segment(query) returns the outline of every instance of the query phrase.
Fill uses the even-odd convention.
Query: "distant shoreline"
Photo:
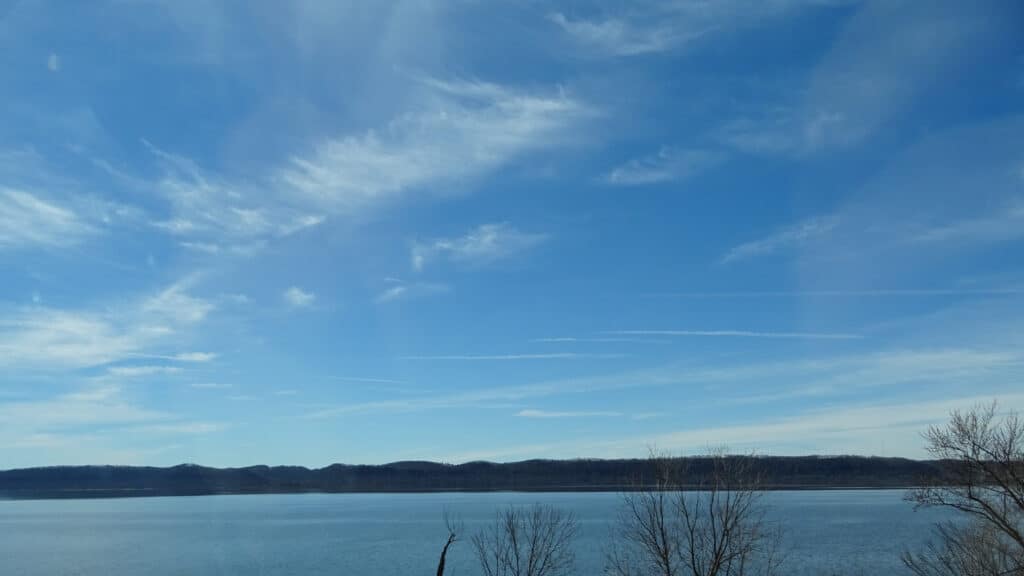
[[[312,495],[359,495],[378,494],[387,495],[446,494],[491,494],[496,493],[525,494],[560,493],[579,494],[592,493],[614,494],[642,490],[642,487],[629,486],[618,489],[608,488],[516,489],[512,490],[499,489],[483,490],[456,489],[417,490],[335,491],[278,491],[174,493],[158,493],[143,489],[135,489],[115,491],[107,490],[96,490],[90,491],[70,490],[66,492],[33,494],[6,493],[0,494],[0,501],[59,500],[91,500],[137,498],[164,498],[220,496]],[[916,486],[767,486],[763,488],[767,492],[817,492],[840,491],[883,491],[908,490]]]
[[[582,459],[578,460],[532,460],[508,463],[472,462],[456,465],[427,462],[398,462],[380,465],[333,465],[317,469],[288,466],[256,466],[241,468],[214,468],[188,464],[169,467],[96,466],[60,466],[0,471],[0,499],[61,499],[274,494],[376,494],[523,492],[621,492],[645,488],[654,474],[651,462],[645,459],[615,460]],[[937,462],[905,459],[852,456],[821,457],[817,456],[787,457],[754,457],[767,491],[829,490],[890,490],[916,487],[935,475]],[[706,457],[679,458],[685,469],[684,484],[697,491],[711,463]]]

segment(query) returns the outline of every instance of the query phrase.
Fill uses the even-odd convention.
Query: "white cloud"
[[[550,411],[531,409],[525,409],[518,412],[517,416],[526,418],[547,419],[576,418],[601,417],[617,417],[622,416],[622,413],[613,411]]]
[[[203,434],[207,434],[221,431],[227,428],[227,424],[215,422],[174,422],[176,423],[156,424],[132,427],[125,430],[136,433],[173,434],[196,435]]]
[[[631,56],[649,53],[663,52],[687,41],[699,38],[703,33],[698,30],[675,30],[668,24],[645,26],[619,18],[611,18],[600,20],[571,19],[558,12],[550,14],[549,19],[560,27],[578,43],[601,53],[617,56]]]
[[[575,42],[599,56],[632,56],[669,51],[686,46],[701,39],[728,33],[742,27],[763,24],[767,19],[788,14],[802,7],[844,3],[825,0],[718,0],[714,2],[699,2],[664,0],[643,0],[631,3],[618,14],[601,14],[589,18],[568,16],[559,12],[551,13],[548,18],[561,28]]]
[[[953,267],[968,264],[965,256],[1024,241],[1024,201],[1018,175],[1024,120],[1018,115],[955,127],[923,138],[891,158],[878,175],[849,193],[830,213],[808,218],[727,251],[719,261],[725,264],[777,253],[790,254],[802,289],[795,290],[801,296],[895,296],[994,295],[1015,293],[1014,286],[986,290],[970,285],[957,285],[954,279],[942,281]],[[948,288],[895,289],[891,287],[919,285],[925,276],[932,276]],[[817,290],[829,286],[845,287],[837,290]]]
[[[224,389],[233,388],[232,384],[227,383],[209,382],[199,382],[190,384],[190,387],[197,389]]]
[[[408,384],[408,381],[383,378],[376,378],[352,376],[334,376],[333,379],[335,380],[353,382],[358,382],[374,384]]]
[[[308,418],[325,418],[354,413],[396,413],[485,406],[545,397],[596,393],[601,391],[691,386],[700,386],[714,393],[706,402],[732,403],[750,396],[751,385],[764,392],[764,402],[803,397],[840,396],[876,387],[888,387],[912,384],[927,384],[933,392],[945,385],[958,385],[970,381],[979,392],[1024,376],[1024,358],[1019,351],[977,350],[966,348],[941,348],[936,349],[904,350],[833,356],[815,360],[793,360],[663,368],[632,371],[608,375],[551,380],[528,384],[487,388],[444,395],[414,396],[328,407],[309,413]],[[441,359],[464,360],[515,360],[527,355],[512,356],[420,357],[425,360]]]
[[[50,161],[31,148],[0,149],[0,250],[33,246],[48,248],[63,248],[79,244],[116,226],[144,221],[144,211],[137,207],[123,204],[97,194],[81,182],[65,176],[67,167]],[[90,112],[86,117],[93,119]]]
[[[959,219],[943,224],[930,227],[914,236],[915,241],[925,243],[946,243],[987,244],[1016,240],[1024,237],[1024,198],[1016,197],[1006,206],[995,212],[978,217]]]
[[[180,244],[187,249],[209,253],[218,253],[225,250],[244,253],[253,241],[270,237],[288,236],[304,229],[316,226],[324,221],[323,215],[297,209],[285,202],[281,195],[258,184],[231,180],[204,170],[192,160],[160,149],[146,141],[144,143],[158,161],[163,173],[156,182],[135,182],[136,186],[148,188],[154,187],[170,204],[169,217],[151,222],[153,226],[169,234],[186,238]]]
[[[539,354],[508,354],[486,355],[440,355],[418,356],[402,356],[401,360],[426,361],[430,360],[447,361],[508,361],[531,360],[564,360],[587,359],[600,359],[623,358],[623,354],[598,354],[576,353],[541,353]]]
[[[83,367],[100,365],[152,354],[146,353],[150,348],[171,342],[186,329],[203,321],[214,306],[211,302],[189,295],[186,291],[191,279],[174,284],[152,295],[115,307],[100,307],[93,309],[64,310],[35,306],[19,308],[7,313],[0,323],[0,366],[12,366],[46,368]]]
[[[952,410],[961,410],[987,404],[993,400],[992,396],[976,395],[912,403],[867,404],[805,411],[788,417],[764,419],[760,421],[732,425],[699,427],[660,434],[610,440],[606,438],[581,438],[553,443],[496,447],[435,456],[438,460],[457,462],[480,460],[499,460],[516,457],[577,458],[584,456],[599,456],[603,458],[629,458],[642,457],[648,453],[651,446],[677,454],[704,454],[709,447],[724,446],[735,452],[755,451],[762,454],[781,455],[841,455],[852,454],[896,456],[926,459],[921,434],[930,425],[937,425],[947,421]],[[999,397],[1000,407],[1024,412],[1024,395],[1014,394]]]
[[[112,376],[129,378],[150,376],[162,374],[173,374],[182,372],[181,367],[151,365],[141,365],[137,366],[115,366],[107,369],[107,373]]]
[[[166,215],[149,221],[153,227],[180,238],[180,245],[188,250],[210,254],[253,254],[267,241],[320,225],[329,216],[352,217],[397,200],[414,191],[443,195],[530,152],[548,149],[578,137],[579,122],[595,112],[560,89],[548,93],[517,90],[490,83],[420,79],[410,88],[422,95],[416,108],[400,114],[381,129],[324,139],[308,151],[295,153],[287,162],[249,180],[224,176],[200,167],[196,162],[145,143],[163,170],[156,182],[128,177],[134,187],[147,191],[154,189],[169,203]]]
[[[194,324],[203,321],[208,313],[214,309],[214,304],[206,300],[189,295],[186,290],[194,281],[193,277],[178,282],[159,292],[155,295],[143,300],[140,309],[140,314],[170,323]]]
[[[506,223],[493,223],[479,226],[461,237],[436,239],[426,242],[415,242],[411,252],[412,267],[418,271],[423,269],[428,262],[441,257],[445,257],[455,262],[480,264],[489,263],[510,257],[535,247],[548,239],[546,234],[523,232]]]
[[[47,69],[51,72],[58,72],[60,69],[60,61],[59,57],[56,53],[52,53],[48,56],[47,63]]]
[[[663,449],[692,452],[713,445],[729,445],[735,447],[754,447],[763,450],[791,453],[847,454],[851,453],[870,454],[882,446],[897,454],[914,457],[923,457],[921,434],[929,425],[938,424],[948,420],[950,412],[956,409],[969,409],[977,405],[990,403],[994,397],[980,395],[903,404],[879,404],[814,410],[788,418],[768,420],[764,422],[679,431],[646,439],[647,445],[656,445]],[[1024,405],[1024,395],[1004,395],[999,398],[1003,408],[1021,409]]]
[[[70,209],[43,200],[25,191],[0,187],[0,250],[36,246],[55,248],[73,245],[87,237],[96,234],[98,230]]]
[[[218,354],[210,352],[183,352],[185,353],[171,354],[139,353],[130,354],[131,357],[138,358],[164,360],[176,362],[191,363],[203,363],[212,361],[218,357]]]
[[[395,199],[406,192],[451,184],[477,177],[499,167],[528,152],[549,148],[563,141],[582,118],[591,113],[586,106],[562,92],[546,95],[523,92],[488,83],[426,80],[421,83],[427,91],[421,108],[398,117],[382,130],[327,140],[319,144],[310,156],[297,155],[275,176],[281,188],[291,191],[296,202],[313,205],[335,214],[352,214]]]
[[[957,72],[965,63],[985,60],[985,46],[995,45],[995,38],[1012,36],[1015,32],[1005,21],[1014,18],[997,6],[951,0],[921,4],[910,2],[866,2],[845,24],[831,49],[811,73],[806,84],[797,92],[754,113],[739,118],[724,126],[720,134],[723,141],[740,150],[760,154],[806,155],[824,149],[850,146],[860,142],[911,106],[916,97],[947,78],[955,78]],[[769,100],[759,93],[759,101]]]
[[[808,242],[812,242],[828,235],[838,226],[838,220],[833,217],[814,217],[780,230],[763,238],[741,244],[729,250],[720,261],[724,264],[758,256],[769,255],[784,249],[798,248]]]
[[[126,437],[134,437],[138,434],[202,434],[222,429],[225,425],[219,423],[187,421],[174,414],[144,408],[123,397],[118,386],[105,385],[100,387],[87,387],[74,392],[36,400],[0,403],[0,449],[6,457],[15,457],[13,450],[27,450],[27,465],[58,462],[62,464],[88,464],[134,462],[148,454],[163,451],[166,447],[141,450],[122,449]]]
[[[205,242],[189,242],[180,242],[179,245],[189,250],[210,254],[220,254],[221,248],[218,244]],[[165,223],[159,223],[158,226],[166,228]]]
[[[668,292],[654,295],[659,296],[702,299],[763,298],[795,298],[816,297],[841,298],[926,297],[997,295],[1013,295],[1024,294],[1024,288],[910,288],[904,289],[831,290],[791,290],[769,291],[755,290],[743,291],[699,292]]]
[[[322,215],[300,215],[282,224],[280,231],[285,235],[289,235],[307,228],[311,228],[321,225],[327,218]]]
[[[409,283],[394,279],[390,280],[391,286],[381,291],[375,298],[376,303],[386,303],[428,295],[446,292],[450,290],[449,286],[444,284],[415,282]]]
[[[289,306],[297,308],[308,307],[314,303],[316,297],[312,292],[307,292],[296,286],[292,286],[285,290],[283,294],[283,298]]]
[[[660,340],[645,338],[607,337],[545,337],[543,338],[536,338],[530,339],[530,342],[541,343],[664,343],[668,341],[664,340]]]
[[[390,287],[381,292],[375,299],[378,303],[393,301],[401,298],[408,294],[409,287],[403,284]]]
[[[793,332],[773,332],[738,330],[617,330],[605,332],[609,334],[615,334],[629,336],[672,336],[695,337],[707,337],[787,339],[827,340],[838,340],[861,339],[862,335],[847,333]]]
[[[180,353],[172,357],[175,360],[183,362],[200,363],[209,362],[217,358],[218,354],[207,352],[190,352],[186,353]]]
[[[950,270],[978,265],[970,259],[989,251],[1010,248],[1024,239],[1024,200],[1021,193],[1021,181],[1014,172],[1019,165],[1024,136],[1024,117],[1006,116],[971,124],[962,124],[924,136],[889,159],[876,176],[848,193],[824,220],[836,223],[832,230],[801,242],[794,262],[801,287],[810,289],[833,286],[864,290],[921,284],[924,277],[951,287],[971,289],[950,276]]]
[[[44,309],[29,309],[11,316],[0,325],[0,364],[20,363],[24,364],[85,366],[108,363],[127,356],[142,347],[138,340],[160,337],[161,328],[156,326],[145,329],[143,334],[129,334],[97,314]]]
[[[249,303],[253,300],[249,296],[243,293],[229,293],[225,294],[222,294],[220,298],[233,304],[240,305],[244,305]]]
[[[649,185],[683,180],[712,167],[721,161],[721,155],[710,151],[690,149],[662,148],[657,154],[632,160],[614,169],[605,176],[605,181],[611,185],[630,186]]]
[[[120,387],[111,385],[103,385],[105,386],[92,387],[69,393],[63,395],[58,399],[79,402],[95,402],[104,401],[116,398],[120,392]]]
[[[62,395],[49,399],[24,402],[0,403],[0,430],[10,434],[7,430],[15,429],[32,432],[42,432],[64,428],[89,425],[93,426],[145,422],[170,418],[169,414],[145,409],[132,404],[121,398],[119,387],[105,386]]]

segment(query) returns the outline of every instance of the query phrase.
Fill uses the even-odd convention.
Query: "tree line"
[[[214,468],[188,464],[164,468],[120,466],[66,466],[0,471],[0,497],[115,497],[119,496],[321,492],[477,491],[503,490],[526,491],[625,491],[659,483],[658,472],[647,459],[578,459],[574,460],[532,460],[508,463],[472,462],[456,465],[431,462],[398,462],[381,465],[354,465],[336,464],[317,469],[292,466],[254,466],[239,468]],[[937,462],[902,459],[852,456],[818,456],[784,457],[774,456],[756,458],[763,487],[774,489],[826,488],[894,488],[914,486],[923,477],[938,475]],[[712,457],[692,457],[678,472],[677,484],[699,487],[717,462]]]

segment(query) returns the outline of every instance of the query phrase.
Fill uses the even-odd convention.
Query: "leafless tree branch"
[[[782,561],[779,532],[766,521],[761,474],[754,456],[732,456],[718,450],[708,457],[710,468],[704,471],[685,470],[686,461],[651,453],[654,481],[637,491],[625,493],[614,540],[607,556],[606,573],[615,576],[743,576],[776,574]],[[695,477],[691,483],[683,482],[686,477]]]
[[[538,504],[528,508],[510,507],[498,513],[493,525],[473,536],[474,548],[485,576],[563,576],[571,574],[575,561],[572,543],[579,527],[574,516],[557,508]]]
[[[917,576],[999,576],[1024,573],[1024,424],[1016,413],[1000,415],[996,402],[964,412],[954,411],[944,427],[932,426],[924,435],[928,452],[941,463],[941,474],[926,485],[910,492],[907,498],[920,506],[936,506],[958,511],[962,517],[958,522],[942,524],[936,528],[937,540],[919,552],[904,551],[903,562]]]
[[[447,553],[451,545],[457,541],[458,535],[463,533],[464,526],[461,520],[457,520],[447,509],[443,513],[443,518],[448,534],[448,538],[442,549],[437,570],[437,576],[443,576],[445,570]]]

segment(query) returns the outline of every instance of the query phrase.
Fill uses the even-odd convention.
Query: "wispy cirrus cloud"
[[[98,233],[99,229],[85,220],[69,208],[46,201],[26,191],[0,186],[0,250],[27,247],[37,247],[54,248],[72,245]]]
[[[738,28],[762,24],[769,18],[783,16],[802,8],[849,2],[830,2],[826,0],[787,0],[764,2],[745,0],[721,0],[714,2],[695,2],[664,0],[645,0],[629,4],[617,13],[605,12],[588,16],[575,16],[560,12],[549,13],[549,20],[561,28],[576,44],[598,56],[613,56],[626,57],[665,52],[682,48],[703,39],[725,34]]]
[[[546,337],[530,339],[530,342],[541,343],[553,343],[557,344],[562,343],[664,343],[668,340],[631,337],[606,337]]]
[[[838,218],[831,216],[809,218],[798,223],[781,229],[765,237],[738,245],[729,250],[721,259],[721,263],[726,264],[759,256],[770,255],[779,251],[798,248],[805,244],[826,236],[839,226]]]
[[[136,187],[154,187],[169,203],[168,217],[150,223],[155,227],[171,235],[182,238],[181,245],[188,249],[209,254],[225,252],[246,253],[254,248],[253,243],[268,238],[286,236],[322,223],[325,215],[297,208],[285,202],[281,195],[257,182],[240,182],[203,169],[191,159],[165,151],[148,142],[143,141],[158,162],[162,173],[155,182],[133,180]]]
[[[400,115],[384,128],[361,134],[328,139],[317,144],[310,154],[296,155],[275,174],[275,181],[297,202],[318,207],[335,214],[351,214],[392,201],[409,192],[422,191],[471,179],[502,166],[527,153],[550,148],[568,140],[573,129],[594,112],[585,104],[560,90],[551,93],[531,92],[483,82],[424,79],[419,84],[424,93],[424,105]]]
[[[922,296],[1014,293],[1015,287],[985,289],[969,286],[941,289],[872,287],[873,278],[887,278],[889,283],[912,285],[926,268],[948,269],[949,257],[1024,241],[1024,199],[1020,194],[1019,156],[1023,118],[1012,116],[952,129],[925,139],[893,158],[877,178],[868,181],[831,212],[803,218],[763,236],[732,247],[719,259],[722,265],[778,254],[796,255],[804,276],[829,280],[816,285],[848,285],[855,290],[800,290],[806,296]]]
[[[78,391],[26,401],[0,403],[0,448],[12,450],[31,450],[34,455],[46,454],[57,462],[89,464],[136,461],[148,454],[164,449],[128,450],[112,448],[121,445],[126,432],[134,436],[207,434],[219,431],[227,427],[226,423],[194,421],[180,415],[160,410],[153,410],[140,405],[123,395],[120,387],[113,385],[83,388]]]
[[[701,37],[705,31],[697,29],[687,31],[675,30],[665,24],[642,24],[623,17],[612,17],[592,20],[584,19],[577,19],[559,12],[555,12],[549,15],[549,20],[557,25],[576,42],[601,54],[616,56],[633,56],[650,53],[664,52],[678,45]]]
[[[1016,116],[950,130],[919,142],[891,161],[890,165],[877,179],[865,183],[851,198],[831,212],[808,217],[777,229],[765,236],[732,247],[719,259],[722,265],[778,254],[795,254],[806,276],[816,276],[863,289],[843,290],[799,290],[803,296],[915,296],[1013,294],[1015,287],[985,289],[969,286],[941,289],[872,287],[868,278],[887,277],[898,283],[916,282],[904,273],[912,269],[918,274],[927,267],[948,267],[948,256],[1024,241],[1024,201],[1020,193],[1021,178],[1018,174],[1021,118]],[[973,154],[961,154],[962,149],[973,149]]]
[[[645,453],[651,445],[681,455],[705,453],[709,446],[724,446],[737,451],[751,450],[776,455],[823,455],[868,454],[926,458],[920,435],[928,426],[948,421],[950,411],[967,409],[992,402],[994,397],[980,394],[919,402],[859,403],[854,405],[807,410],[790,415],[732,424],[688,428],[671,432],[612,439],[592,436],[550,443],[499,446],[435,456],[439,460],[457,462],[480,460],[502,460],[521,457],[572,458],[589,455],[607,458],[636,457]],[[1024,407],[1024,395],[1003,395],[999,399],[1001,407],[1019,411]]]
[[[111,376],[129,378],[159,375],[176,374],[183,371],[180,367],[173,366],[151,365],[136,365],[132,366],[114,366],[107,369],[107,374]]]
[[[823,150],[852,146],[863,141],[908,107],[921,94],[947,77],[956,77],[955,70],[974,59],[983,59],[984,51],[998,38],[1012,37],[1014,31],[1007,21],[1015,16],[1006,13],[1010,8],[951,1],[939,1],[925,6],[912,3],[865,2],[845,24],[831,49],[809,74],[806,83],[791,94],[774,100],[760,95],[759,111],[741,115],[725,124],[718,135],[722,141],[738,150],[755,154],[803,156]]]
[[[192,280],[183,280],[155,293],[116,307],[99,307],[80,309],[60,309],[35,306],[16,308],[0,321],[0,367],[72,368],[94,366],[151,355],[153,348],[172,344],[175,338],[189,328],[203,321],[214,307],[213,303],[187,293]]]
[[[218,356],[218,354],[209,352],[188,352],[186,353],[180,353],[173,356],[172,359],[183,362],[196,363],[206,363],[215,360]]]
[[[61,168],[33,149],[0,149],[0,251],[30,248],[67,248],[100,236],[115,226],[134,223],[143,219],[143,211],[136,207],[125,205],[99,194],[76,180],[64,176]]]
[[[854,290],[764,290],[701,292],[667,292],[650,294],[654,297],[670,297],[704,299],[783,298],[884,298],[888,297],[907,298],[925,297],[1017,295],[1024,294],[1024,288],[976,288],[964,287],[962,288],[901,288]]]
[[[671,148],[665,146],[656,154],[631,160],[611,170],[603,179],[609,184],[620,186],[639,186],[681,181],[718,164],[722,161],[722,155],[708,150]]]
[[[602,359],[623,358],[624,354],[567,353],[508,354],[458,355],[437,355],[401,356],[401,360],[422,361],[510,361],[533,360],[567,360],[590,359]]]
[[[198,422],[188,421],[186,422],[179,422],[129,427],[125,431],[140,433],[166,434],[179,435],[198,435],[214,433],[225,430],[229,425],[219,422]]]
[[[229,383],[213,382],[196,382],[189,385],[191,388],[198,389],[209,390],[224,389],[228,389],[233,387],[233,385]]]
[[[1015,197],[995,211],[979,216],[957,219],[941,224],[930,226],[914,235],[912,240],[922,243],[941,243],[986,244],[1010,241],[1024,238],[1024,198]]]
[[[751,338],[784,339],[829,340],[846,340],[863,338],[860,334],[846,333],[794,332],[762,331],[736,330],[621,330],[609,331],[605,333],[627,336],[653,336],[672,337]]]
[[[485,264],[512,257],[539,245],[549,238],[547,234],[522,231],[507,223],[492,223],[479,226],[460,237],[435,239],[423,242],[416,242],[411,249],[411,259],[413,270],[421,271],[430,261],[443,258],[460,263]]]
[[[503,406],[531,399],[589,394],[602,391],[644,389],[685,386],[699,386],[717,391],[707,402],[732,403],[748,398],[751,384],[761,386],[766,379],[786,383],[765,392],[764,402],[787,401],[800,397],[838,397],[873,388],[926,383],[933,392],[940,386],[972,381],[978,390],[993,389],[1024,374],[1024,357],[1017,351],[944,348],[940,349],[915,349],[828,356],[824,358],[742,363],[726,365],[709,364],[686,367],[665,367],[597,376],[550,380],[527,384],[479,389],[443,395],[417,395],[324,407],[308,413],[307,418],[317,419],[349,414],[400,413],[475,407]]]
[[[329,217],[352,217],[394,202],[411,193],[447,194],[453,188],[505,165],[526,154],[569,142],[582,122],[595,114],[589,106],[560,89],[547,92],[522,90],[484,82],[416,79],[413,89],[422,92],[421,105],[401,113],[380,129],[322,139],[264,174],[245,180],[200,167],[196,162],[145,142],[162,172],[155,180],[126,177],[137,189],[155,189],[169,204],[165,216],[151,220],[152,226],[179,239],[180,247],[199,254],[214,255],[232,254],[249,255],[258,251],[266,241],[318,226]]]
[[[547,419],[580,418],[605,417],[619,417],[623,415],[621,412],[613,411],[552,411],[532,409],[523,409],[516,413],[516,416],[524,418]]]
[[[811,410],[790,417],[766,419],[754,424],[746,423],[678,431],[649,438],[650,443],[666,449],[690,451],[699,450],[709,445],[729,445],[733,447],[752,447],[791,454],[798,453],[836,454],[863,453],[864,449],[855,447],[888,445],[887,449],[905,456],[923,456],[920,435],[928,426],[946,421],[953,410],[970,408],[993,401],[993,396],[976,395],[910,403],[868,404]],[[1024,405],[1024,396],[1016,394],[1000,396],[1003,406],[1016,409]]]
[[[447,284],[423,282],[407,282],[397,279],[392,278],[388,280],[389,286],[377,294],[373,301],[382,304],[415,298],[428,295],[444,293],[450,291],[450,287]]]
[[[168,413],[142,408],[127,401],[122,397],[120,388],[115,385],[90,388],[45,399],[22,402],[0,403],[0,429],[16,428],[42,432],[87,425],[106,425],[136,423],[155,421],[171,418]]]

